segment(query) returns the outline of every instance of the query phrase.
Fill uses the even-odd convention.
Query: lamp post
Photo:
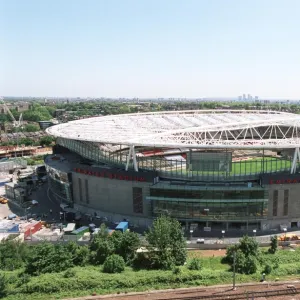
[[[234,251],[233,254],[233,286],[232,288],[235,292],[236,288],[236,251]]]
[[[204,211],[205,212],[207,217],[208,217],[209,209],[210,208],[205,208]],[[208,221],[206,221],[206,227],[208,227]]]
[[[286,238],[287,228],[283,228],[283,230],[285,234],[285,238],[284,238],[286,242]]]
[[[190,240],[192,240],[192,238],[193,230],[191,228],[190,233]]]
[[[253,234],[255,238],[256,236],[256,229],[253,229]]]
[[[224,241],[225,230],[222,230],[222,237]]]

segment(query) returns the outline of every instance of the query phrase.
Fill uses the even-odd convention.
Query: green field
[[[288,169],[291,167],[291,162],[288,160],[278,159],[269,157],[265,157],[264,159],[261,158],[257,159],[251,159],[247,161],[238,162],[234,162],[232,165],[232,170],[230,173],[231,175],[238,174],[256,174],[264,172],[268,173],[269,172],[274,172],[283,170]]]
[[[45,274],[35,277],[30,277],[28,282],[22,280],[20,276],[23,270],[8,272],[4,272],[9,282],[8,291],[8,296],[2,299],[11,300],[26,300],[59,299],[63,298],[90,295],[94,292],[98,294],[121,293],[135,291],[142,291],[158,289],[174,288],[196,286],[203,286],[232,283],[232,273],[230,270],[229,265],[221,263],[221,257],[202,257],[202,251],[189,252],[189,258],[196,256],[201,258],[203,269],[200,271],[189,271],[186,266],[180,267],[180,271],[178,275],[171,271],[152,270],[148,271],[144,270],[136,271],[129,267],[121,274],[106,274],[101,271],[101,267],[90,266],[72,268],[75,272],[74,276],[66,277],[65,272],[59,273]],[[277,278],[281,280],[294,278],[295,279],[300,276],[300,249],[297,249],[294,253],[286,250],[279,250],[275,255],[264,253],[263,262],[273,265],[279,262],[279,266],[275,269],[267,276],[267,280],[271,281]],[[236,279],[236,283],[257,282],[261,279],[262,267],[257,273],[250,275],[245,275],[237,274]]]
[[[265,157],[264,159],[260,158],[255,158],[247,160],[235,162],[232,162],[232,168],[231,172],[225,173],[227,172],[215,171],[191,171],[194,176],[224,176],[247,175],[251,175],[263,173],[267,173],[278,172],[291,169],[291,161],[289,160],[282,159],[271,157]],[[169,170],[167,172],[187,174],[189,172],[184,169],[181,170],[180,168]]]

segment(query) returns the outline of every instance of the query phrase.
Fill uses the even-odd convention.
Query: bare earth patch
[[[94,300],[98,299],[117,300],[141,300],[145,299],[150,300],[166,300],[170,299],[177,300],[219,300],[228,299],[232,300],[237,299],[250,299],[261,300],[265,299],[276,300],[300,300],[300,284],[298,280],[297,282],[271,283],[248,284],[237,286],[237,290],[233,291],[231,286],[228,285],[224,286],[217,286],[197,288],[187,288],[172,290],[154,291],[142,293],[137,293],[118,295],[92,296],[76,298],[78,300]],[[257,294],[257,292],[261,292],[261,294]]]

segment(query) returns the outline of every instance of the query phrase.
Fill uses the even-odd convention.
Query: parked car
[[[38,205],[38,201],[37,200],[33,200],[32,199],[31,204],[34,206]]]
[[[0,197],[0,203],[3,204],[7,204],[8,202],[8,200],[6,198],[2,197]]]

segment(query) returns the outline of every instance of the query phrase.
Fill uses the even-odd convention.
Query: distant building
[[[40,129],[44,130],[49,127],[54,125],[55,124],[51,121],[39,121],[38,124],[39,122]]]

